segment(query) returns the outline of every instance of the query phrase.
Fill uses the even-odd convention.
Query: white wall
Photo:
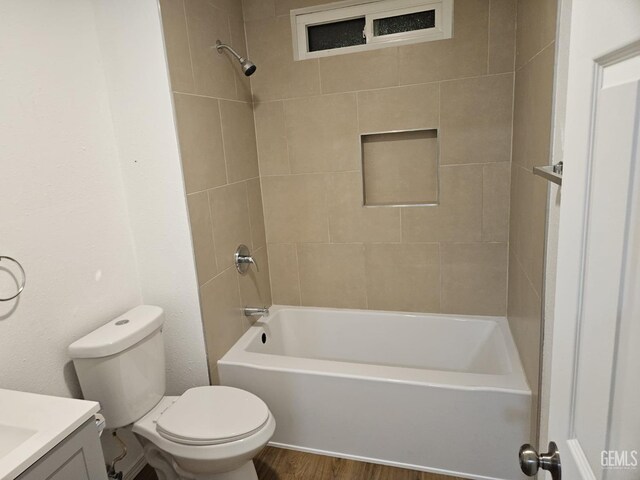
[[[124,311],[143,302],[162,306],[166,312],[165,336],[168,371],[168,393],[178,394],[190,387],[209,383],[190,233],[157,1],[75,0],[56,2],[45,0],[1,0],[0,15],[0,254],[19,258],[28,274],[28,285],[18,302],[0,303],[0,387],[64,396],[81,396],[75,373],[66,355],[66,346],[76,339]],[[118,468],[127,471],[140,459],[141,452],[130,434],[123,432],[132,453]],[[0,296],[14,287],[3,272],[0,264]],[[107,435],[104,443],[107,460],[117,452]]]
[[[182,172],[160,16],[157,0],[91,0],[94,6],[99,40],[110,102],[136,251],[143,299],[145,303],[161,305],[166,312],[165,337],[168,373],[167,382],[168,394],[180,394],[190,387],[209,384],[203,329],[199,305],[198,288]]]
[[[142,301],[133,242],[109,110],[109,106],[90,3],[83,0],[56,2],[44,0],[2,0],[0,6],[0,255],[10,255],[20,260],[28,276],[27,286],[18,302],[0,303],[0,387],[64,396],[80,395],[75,373],[65,352],[68,344],[118,314]],[[7,275],[0,272],[2,293],[8,291]]]

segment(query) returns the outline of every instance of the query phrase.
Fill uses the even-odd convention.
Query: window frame
[[[293,44],[294,60],[301,60],[373,50],[391,46],[405,45],[450,38],[453,36],[453,0],[348,0],[333,3],[291,10],[290,14]],[[363,33],[366,37],[366,44],[309,52],[308,47],[307,26],[337,22],[356,18],[365,18],[365,29]],[[418,12],[427,9],[435,9],[435,26],[431,28],[378,36],[373,35],[373,20]]]

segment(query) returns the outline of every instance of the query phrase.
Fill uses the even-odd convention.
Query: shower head
[[[221,54],[223,49],[227,50],[237,59],[240,64],[242,68],[243,73],[247,76],[251,76],[256,70],[256,65],[248,59],[245,58],[239,55],[233,48],[228,45],[221,43],[219,39],[216,42],[216,48],[219,54]]]

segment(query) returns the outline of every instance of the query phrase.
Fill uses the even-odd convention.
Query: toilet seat
[[[255,456],[274,435],[276,423],[273,416],[269,411],[267,420],[264,425],[252,434],[238,440],[212,445],[188,445],[167,439],[158,432],[157,423],[162,414],[175,404],[180,397],[170,396],[165,396],[153,409],[133,424],[132,430],[143,443],[149,442],[176,460],[186,470],[196,472],[203,472],[228,471],[234,468],[239,457],[249,460]],[[220,387],[205,387],[215,389]]]
[[[170,441],[185,445],[204,446],[233,442],[250,436],[262,428],[269,419],[269,410],[265,403],[258,397],[246,391],[231,387],[221,386],[207,386],[189,389],[166,409],[161,414],[156,421],[156,430],[158,434]]]

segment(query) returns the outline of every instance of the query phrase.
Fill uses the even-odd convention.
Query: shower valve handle
[[[256,268],[256,271],[259,272],[259,268],[257,263],[251,255],[249,250],[246,245],[240,245],[237,249],[234,255],[234,261],[237,271],[242,275],[246,274],[249,268],[249,265],[253,264]]]

